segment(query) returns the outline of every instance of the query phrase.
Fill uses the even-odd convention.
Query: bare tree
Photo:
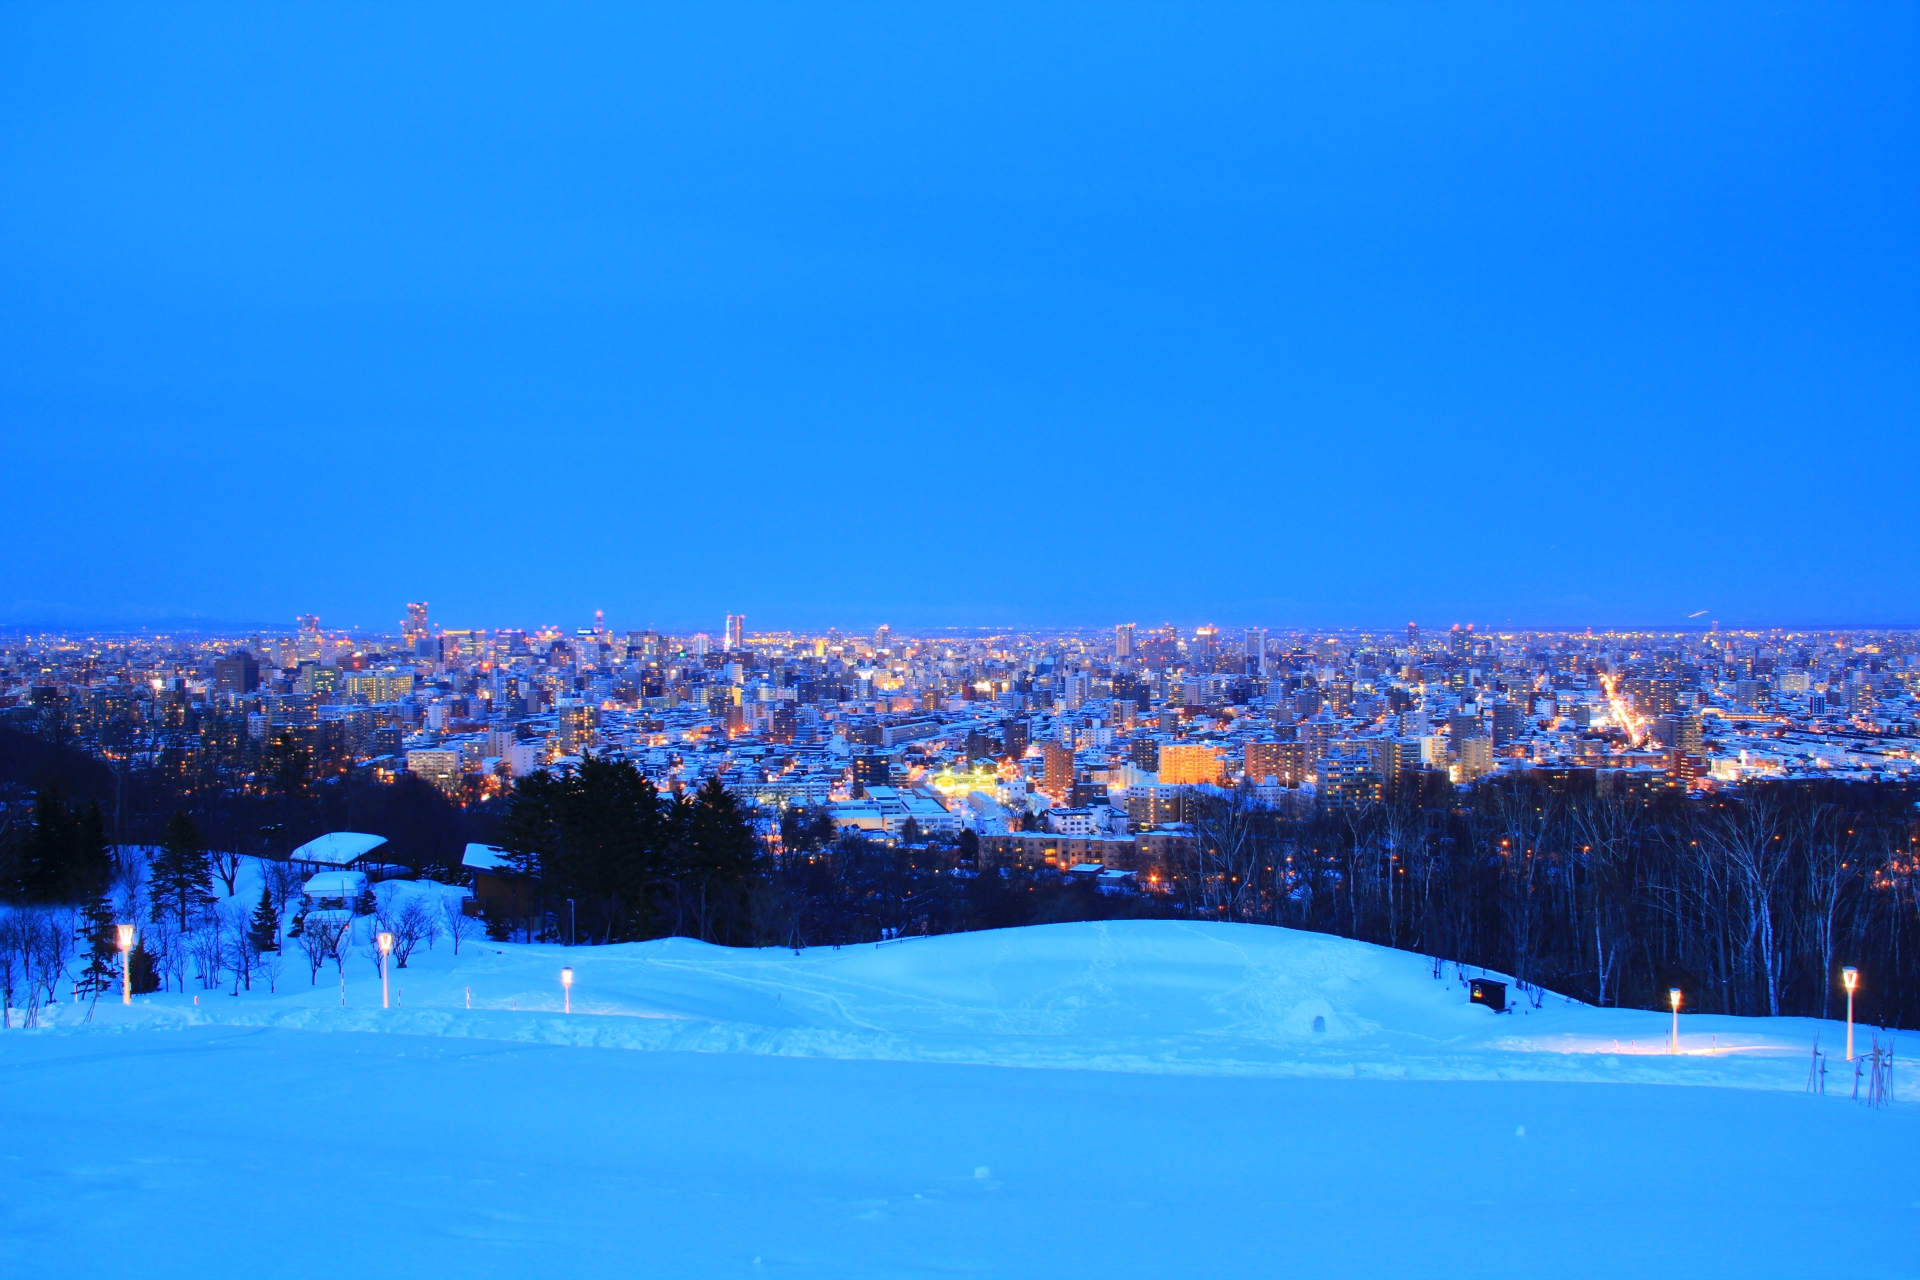
[[[468,899],[444,894],[440,900],[442,923],[446,935],[451,939],[454,953],[458,955],[461,942],[478,935],[485,927],[479,918],[467,915],[463,906]]]
[[[300,936],[301,947],[310,965],[310,982],[317,984],[317,974],[329,959],[339,962],[350,919],[343,913],[328,911],[308,912],[303,924]]]
[[[1784,955],[1776,940],[1777,897],[1789,860],[1785,839],[1780,830],[1778,806],[1769,794],[1749,796],[1742,804],[1723,806],[1705,828],[1711,841],[1731,871],[1740,890],[1739,901],[1746,924],[1743,949],[1750,974],[1756,950],[1765,988],[1768,1015],[1779,1016],[1779,987]]]
[[[186,990],[184,973],[185,951],[177,924],[169,913],[163,912],[145,927],[142,934],[142,941],[153,960],[156,973],[160,978],[164,989],[172,989],[176,984],[181,991]]]
[[[394,937],[394,955],[400,968],[406,968],[411,955],[420,943],[425,942],[430,949],[439,931],[438,913],[430,911],[418,895],[410,895],[394,915],[391,927]]]
[[[232,897],[236,889],[236,880],[242,864],[243,856],[236,851],[211,850],[208,855],[209,865],[225,886],[228,897]]]
[[[11,1010],[14,1004],[24,958],[18,912],[8,911],[0,917],[0,1028],[11,1028]]]
[[[233,976],[233,990],[236,994],[243,987],[250,992],[253,974],[261,953],[255,944],[249,926],[249,913],[242,902],[229,902],[220,909],[217,929],[222,941],[222,953]]]
[[[66,976],[76,937],[72,910],[42,908],[29,913],[28,953],[32,967],[29,984],[28,1025],[35,1025],[39,1008],[56,1000],[59,981]]]
[[[289,903],[301,893],[304,880],[295,864],[285,861],[259,859],[265,884],[277,917],[284,917]]]
[[[282,973],[284,965],[284,957],[281,949],[258,953],[255,969],[259,976],[268,983],[270,993],[277,991],[277,982]]]
[[[197,929],[186,937],[186,948],[195,963],[197,978],[203,990],[217,989],[226,965],[228,947],[223,917],[216,911]]]

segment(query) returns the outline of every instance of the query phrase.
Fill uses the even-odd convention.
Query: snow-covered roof
[[[367,877],[362,873],[354,871],[320,872],[307,880],[303,886],[303,891],[309,898],[346,898],[355,897],[367,886]]]
[[[386,842],[386,838],[375,835],[351,832],[333,832],[321,836],[295,849],[290,855],[291,860],[342,866],[349,866]]]
[[[506,851],[496,846],[479,843],[470,843],[465,846],[462,861],[464,867],[483,870],[512,869]]]

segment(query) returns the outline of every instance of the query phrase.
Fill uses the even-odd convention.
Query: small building
[[[323,910],[352,910],[355,903],[368,886],[368,878],[364,873],[356,871],[325,871],[310,877],[303,885],[303,894],[315,908]]]
[[[1504,1012],[1506,1007],[1506,983],[1481,978],[1472,980],[1470,984],[1470,1003],[1483,1005],[1497,1012]]]
[[[387,844],[386,837],[356,832],[332,832],[316,838],[294,849],[289,855],[289,861],[315,871],[349,868],[365,864],[369,854]]]
[[[506,923],[509,928],[526,928],[533,913],[531,887],[527,879],[515,871],[507,851],[496,846],[469,842],[463,851],[462,866],[473,873],[473,894],[463,905],[463,910]]]

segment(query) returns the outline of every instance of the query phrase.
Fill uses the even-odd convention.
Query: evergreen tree
[[[155,919],[161,918],[163,912],[173,915],[179,928],[185,932],[191,914],[199,908],[214,901],[209,857],[196,826],[184,812],[177,811],[169,823],[164,841],[150,868],[150,887]]]
[[[26,842],[16,885],[10,886],[14,898],[29,902],[50,902],[58,899],[67,883],[67,864],[73,844],[72,817],[61,801],[58,785],[50,782],[36,791],[31,831]]]
[[[715,775],[702,786],[691,801],[676,807],[680,854],[678,870],[683,894],[697,905],[697,935],[708,941],[735,943],[744,941],[750,924],[748,906],[760,854],[751,826],[735,797]]]
[[[131,991],[136,995],[153,993],[160,989],[160,976],[154,956],[143,938],[138,940],[129,960],[131,972]]]
[[[74,990],[77,995],[96,996],[119,985],[120,978],[117,925],[111,903],[104,892],[87,899],[83,909],[79,937],[86,945],[86,966],[76,980]]]
[[[96,802],[89,802],[86,809],[72,814],[68,827],[69,846],[65,869],[65,900],[84,901],[105,892],[110,882],[112,858],[108,843],[103,816]]]
[[[379,909],[377,898],[370,885],[362,888],[354,903],[353,910],[356,916],[371,916],[377,914]]]
[[[278,951],[279,947],[278,928],[279,922],[273,910],[270,891],[263,887],[259,904],[249,921],[249,937],[254,950],[260,952]]]

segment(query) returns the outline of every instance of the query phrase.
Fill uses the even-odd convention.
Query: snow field
[[[11,1274],[320,1276],[373,1267],[398,1274],[788,1276],[1597,1276],[1653,1268],[1749,1277],[1846,1270],[1920,1276],[1920,1119],[1904,1062],[1920,1047],[1902,1035],[1895,1106],[1879,1112],[1847,1101],[1837,1023],[1683,1016],[1683,1056],[1667,1056],[1665,1014],[1588,1008],[1554,996],[1505,1016],[1471,1006],[1452,966],[1438,982],[1427,958],[1316,935],[1256,927],[1152,921],[1052,926],[810,951],[732,951],[678,939],[597,949],[439,941],[390,974],[399,1007],[381,1010],[378,972],[355,945],[346,962],[346,1007],[331,964],[313,985],[296,948],[271,993],[192,990],[48,1010],[41,1029],[0,1034],[0,1252]],[[1803,1092],[1814,1034],[1835,1053],[1826,1098]],[[575,969],[574,1014],[561,1014],[561,965]],[[392,883],[382,894],[440,894],[441,887]]]

